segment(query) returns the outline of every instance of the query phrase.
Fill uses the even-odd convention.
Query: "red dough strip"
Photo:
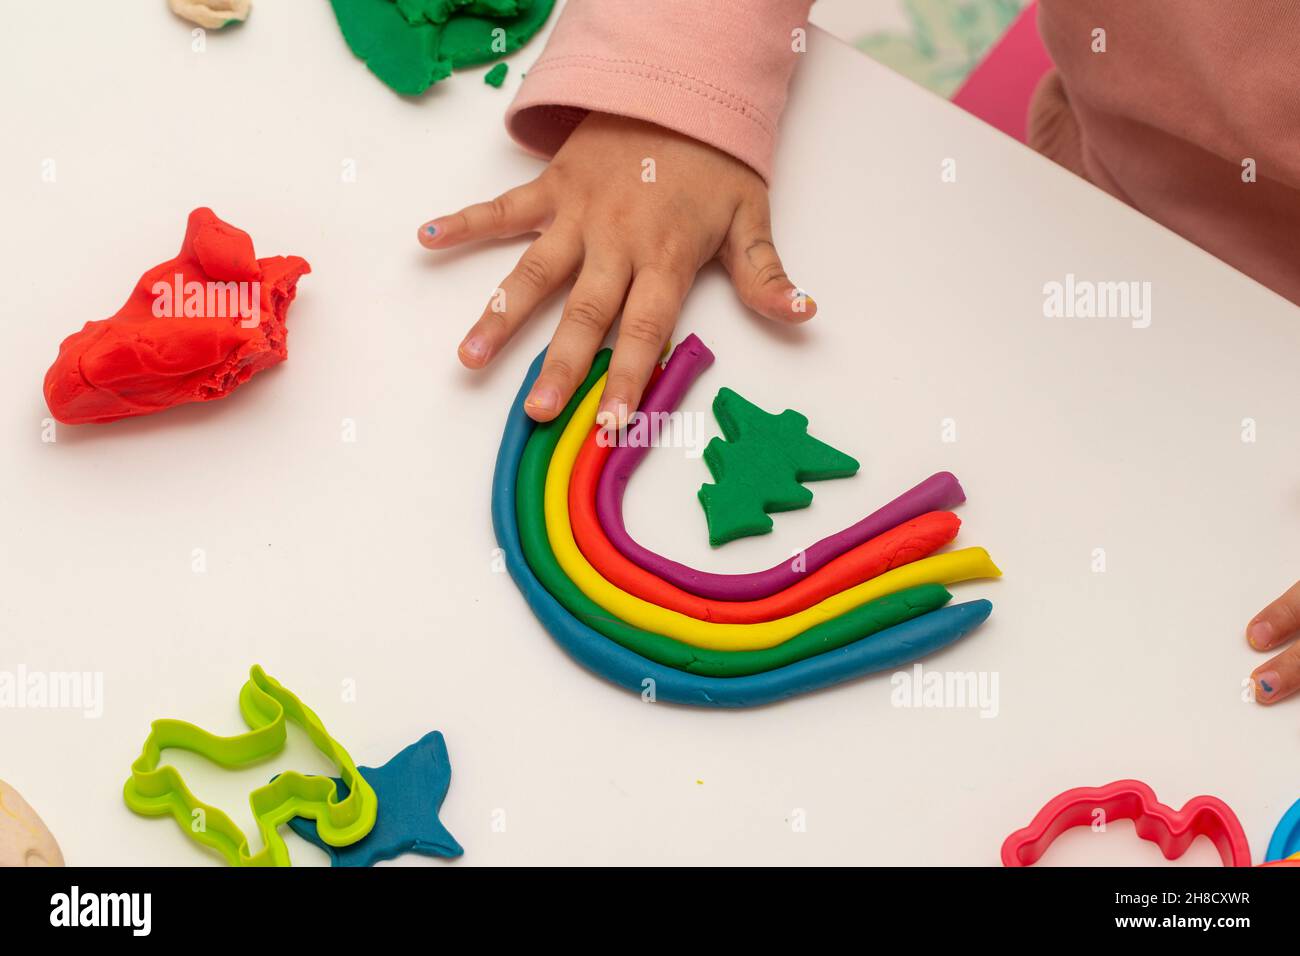
[[[698,619],[720,623],[755,623],[792,615],[831,596],[892,569],[923,558],[954,540],[961,521],[954,513],[934,511],[914,518],[849,550],[792,585],[765,598],[738,602],[720,601],[697,596],[663,580],[627,559],[607,538],[596,513],[596,492],[601,473],[612,448],[597,441],[599,426],[587,436],[575,462],[569,489],[570,520],[578,547],[603,578],[639,598]]]
[[[256,259],[250,235],[218,218],[209,208],[192,211],[179,255],[145,272],[121,309],[107,320],[92,321],[62,342],[58,356],[44,378],[44,394],[53,417],[67,424],[100,423],[156,412],[176,405],[224,397],[257,372],[285,360],[287,354],[285,318],[299,278],[311,270],[306,260],[293,255]]]

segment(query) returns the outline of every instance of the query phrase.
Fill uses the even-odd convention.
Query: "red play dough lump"
[[[44,378],[44,395],[54,418],[66,424],[101,423],[153,413],[176,405],[225,397],[253,374],[287,359],[285,319],[300,277],[311,271],[307,261],[294,255],[256,259],[250,235],[218,218],[208,207],[191,211],[179,255],[145,272],[122,308],[108,320],[92,321],[62,342],[57,358]]]

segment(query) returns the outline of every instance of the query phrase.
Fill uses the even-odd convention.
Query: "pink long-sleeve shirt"
[[[1040,29],[1057,68],[1040,85],[1030,110],[1030,145],[1295,302],[1300,303],[1300,63],[1300,0],[1040,0]],[[507,128],[522,145],[542,155],[552,155],[589,110],[653,121],[733,154],[770,181],[776,134],[812,0],[569,0],[540,59],[530,70],[507,115]],[[1105,51],[1096,53],[1096,29],[1105,30]]]
[[[736,157],[770,180],[779,119],[785,105],[788,85],[800,53],[810,0],[568,0],[542,54],[528,73],[507,115],[507,128],[520,144],[542,155],[552,155],[588,111],[612,113],[656,123],[714,146]]]

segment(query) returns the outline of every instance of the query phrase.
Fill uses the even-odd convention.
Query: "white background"
[[[893,708],[888,674],[754,712],[716,712],[647,704],[577,668],[533,619],[507,576],[493,572],[488,482],[508,402],[559,313],[554,302],[486,374],[462,371],[454,348],[525,242],[432,256],[414,242],[419,223],[534,176],[541,166],[507,140],[500,118],[540,40],[514,58],[504,91],[463,72],[415,102],[397,98],[348,53],[326,2],[260,2],[247,25],[210,36],[202,54],[161,2],[120,4],[104,19],[80,4],[12,4],[0,42],[5,75],[0,380],[0,669],[103,671],[106,699],[101,720],[65,711],[0,711],[0,775],[23,793],[55,832],[70,863],[213,863],[169,822],[132,816],[119,792],[153,717],[186,717],[220,733],[240,732],[236,693],[254,661],[301,695],[360,763],[378,764],[432,728],[446,733],[455,774],[441,818],[467,849],[462,863],[997,863],[1000,842],[1060,790],[1135,776],[1171,804],[1208,791],[1239,812],[1258,860],[1279,816],[1300,793],[1296,705],[1269,710],[1242,702],[1242,681],[1259,660],[1240,635],[1251,614],[1300,576],[1295,375],[1300,329],[1293,307],[1168,232],[819,32],[792,90],[773,190],[775,229],[790,272],[820,303],[818,320],[799,331],[779,330],[745,313],[716,269],[705,271],[678,327],[702,335],[719,360],[687,399],[700,412],[723,383],[769,408],[798,407],[821,436],[864,462],[857,478],[816,485],[813,508],[776,517],[776,534],[710,551],[695,494],[705,467],[674,450],[652,454],[628,493],[629,528],[647,546],[714,571],[751,571],[847,524],[935,470],[954,470],[969,493],[959,544],[987,546],[1007,577],[957,587],[958,600],[993,599],[992,620],[926,666],[999,674],[1000,714]],[[260,255],[299,253],[313,265],[290,315],[290,360],[222,401],[104,427],[59,427],[57,443],[42,443],[42,377],[64,335],[117,309],[142,271],[176,253],[189,209],[201,204],[252,233]],[[1043,283],[1065,277],[1152,282],[1154,324],[1043,318]],[[235,774],[178,757],[196,790],[252,829],[244,795],[280,769],[329,770],[300,737],[281,759]],[[1159,852],[1119,823],[1104,837],[1070,833],[1045,862],[1160,862]],[[295,861],[321,863],[325,856],[290,837]],[[958,183],[940,183],[941,160],[957,160]],[[1241,442],[1244,417],[1258,421],[1258,442]],[[205,549],[207,574],[191,572],[192,549]],[[957,442],[941,442],[942,419],[956,419]],[[1218,862],[1206,843],[1183,862]],[[1107,572],[1092,573],[1093,548],[1105,548]],[[343,419],[356,421],[356,443],[340,441]],[[340,182],[344,160],[356,161],[357,182]],[[42,182],[42,160],[56,160],[57,181]]]

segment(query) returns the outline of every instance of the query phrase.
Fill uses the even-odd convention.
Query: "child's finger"
[[[458,212],[431,220],[420,227],[418,235],[420,243],[427,248],[436,249],[448,248],[469,242],[498,238],[507,238],[538,230],[544,225],[550,214],[550,201],[545,190],[535,181],[507,191],[493,200],[468,206]]]
[[[1259,650],[1269,650],[1293,637],[1300,636],[1300,583],[1298,583],[1253,618],[1247,628],[1246,635],[1251,646]]]
[[[742,301],[756,312],[775,321],[799,323],[809,319],[816,313],[816,304],[812,298],[797,288],[786,274],[772,239],[767,198],[763,197],[742,203],[736,212],[722,249],[721,258]]]
[[[538,377],[525,402],[525,412],[538,422],[550,421],[559,414],[587,373],[622,303],[631,275],[631,266],[625,260],[590,257],[586,261],[570,294]]]
[[[526,321],[538,305],[562,286],[577,268],[582,258],[581,240],[576,233],[571,234],[554,227],[530,245],[511,272],[494,292],[481,316],[459,346],[458,357],[467,368],[482,368]]]
[[[628,415],[638,407],[644,389],[676,322],[690,280],[690,276],[679,276],[657,268],[641,268],[636,273],[624,307],[607,380],[597,417],[598,423],[605,427],[620,427],[626,424]]]
[[[1272,704],[1288,697],[1300,690],[1300,645],[1296,645],[1258,668],[1251,674],[1254,685],[1256,702],[1266,704]]]

